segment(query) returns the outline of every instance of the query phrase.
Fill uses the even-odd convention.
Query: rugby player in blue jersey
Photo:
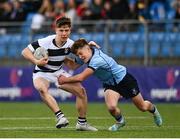
[[[87,64],[87,68],[83,69],[85,70],[79,74],[70,77],[60,76],[58,79],[60,85],[67,83],[72,83],[81,82],[91,75],[93,74],[99,78],[103,84],[105,91],[104,89],[105,102],[110,113],[115,119],[116,123],[110,127],[109,128],[110,131],[116,131],[118,130],[125,125],[125,119],[121,113],[120,109],[117,107],[118,103],[118,100],[123,97],[127,99],[132,99],[132,101],[137,108],[143,112],[148,111],[153,114],[155,124],[158,126],[162,126],[162,120],[161,116],[156,107],[156,106],[149,101],[148,100],[144,100],[140,92],[137,81],[136,80],[131,74],[127,72],[126,67],[123,66],[118,64],[114,59],[105,54],[99,49],[91,47],[89,47],[89,45],[85,39],[80,39],[76,41],[75,41],[71,48],[71,52],[78,56],[83,62]]]

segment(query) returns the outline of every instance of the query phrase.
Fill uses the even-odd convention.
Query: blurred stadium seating
[[[146,56],[152,59],[161,58],[167,59],[170,58],[180,58],[180,37],[179,30],[174,30],[174,25],[175,25],[173,21],[175,17],[176,12],[173,6],[171,6],[172,0],[166,0],[164,1],[154,1],[148,9],[143,10],[149,10],[144,13],[149,12],[149,20],[147,26],[138,20],[133,20],[131,23],[129,19],[114,21],[113,19],[109,22],[105,22],[104,18],[101,23],[97,25],[98,21],[88,21],[84,22],[84,21],[77,22],[73,21],[73,29],[70,38],[76,40],[80,38],[84,38],[88,40],[88,41],[92,40],[101,46],[102,50],[117,59],[122,58],[131,59],[135,58],[140,59],[145,59]],[[5,23],[4,23],[2,27],[2,22],[0,29],[4,27],[7,28],[7,32],[3,33],[0,32],[0,45],[1,49],[0,54],[0,58],[7,58],[11,59],[16,58],[21,59],[21,53],[22,49],[26,47],[29,43],[33,41],[46,36],[52,34],[52,23],[45,23],[40,30],[33,32],[35,31],[31,29],[31,25],[33,17],[37,12],[37,11],[30,10],[26,16],[26,20],[14,26],[14,22],[11,26]],[[136,1],[128,1],[133,4]],[[83,29],[85,31],[79,31]]]
[[[115,57],[144,57],[144,34],[143,34],[139,32],[120,32],[116,33],[112,32],[114,33],[109,33],[109,39],[108,41],[110,46],[112,50],[112,55]],[[149,52],[150,56],[155,57],[161,57],[176,56],[180,57],[180,45],[179,47],[180,39],[180,35],[177,33],[172,33],[174,32],[169,33],[161,32],[154,32],[149,34],[149,41],[148,39],[150,51]],[[21,50],[25,47],[30,43],[29,37],[28,35],[16,34],[6,34],[0,36],[0,44],[1,48],[0,55],[2,57],[10,56],[8,57],[19,57],[20,55]],[[77,40],[78,38],[82,38],[82,37],[88,40],[88,41],[93,40],[102,47],[104,46],[104,42],[105,36],[103,33],[83,33],[85,34],[72,33],[71,37],[73,40]],[[37,34],[33,35],[32,40],[36,40],[44,37],[48,35],[46,34]]]

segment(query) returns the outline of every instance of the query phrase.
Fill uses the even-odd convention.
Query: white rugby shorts
[[[58,83],[58,78],[61,74],[62,75],[66,77],[68,77],[73,76],[64,70],[62,69],[59,70],[54,72],[40,72],[40,71],[36,73],[33,73],[33,80],[34,80],[40,77],[45,79],[51,83],[54,83],[57,87],[61,87],[60,86]]]

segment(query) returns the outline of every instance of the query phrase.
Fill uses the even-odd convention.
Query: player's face
[[[87,63],[90,59],[92,55],[92,50],[88,47],[90,46],[84,46],[83,48],[79,48],[77,51],[76,55],[82,60],[83,60],[84,63]]]
[[[56,36],[59,41],[63,42],[67,41],[67,40],[69,37],[71,32],[71,28],[67,25],[64,25],[58,28],[56,28]]]

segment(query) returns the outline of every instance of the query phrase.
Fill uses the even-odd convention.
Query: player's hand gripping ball
[[[39,60],[39,59],[44,58],[48,58],[48,51],[43,47],[39,47],[35,50],[34,55],[34,57]]]

